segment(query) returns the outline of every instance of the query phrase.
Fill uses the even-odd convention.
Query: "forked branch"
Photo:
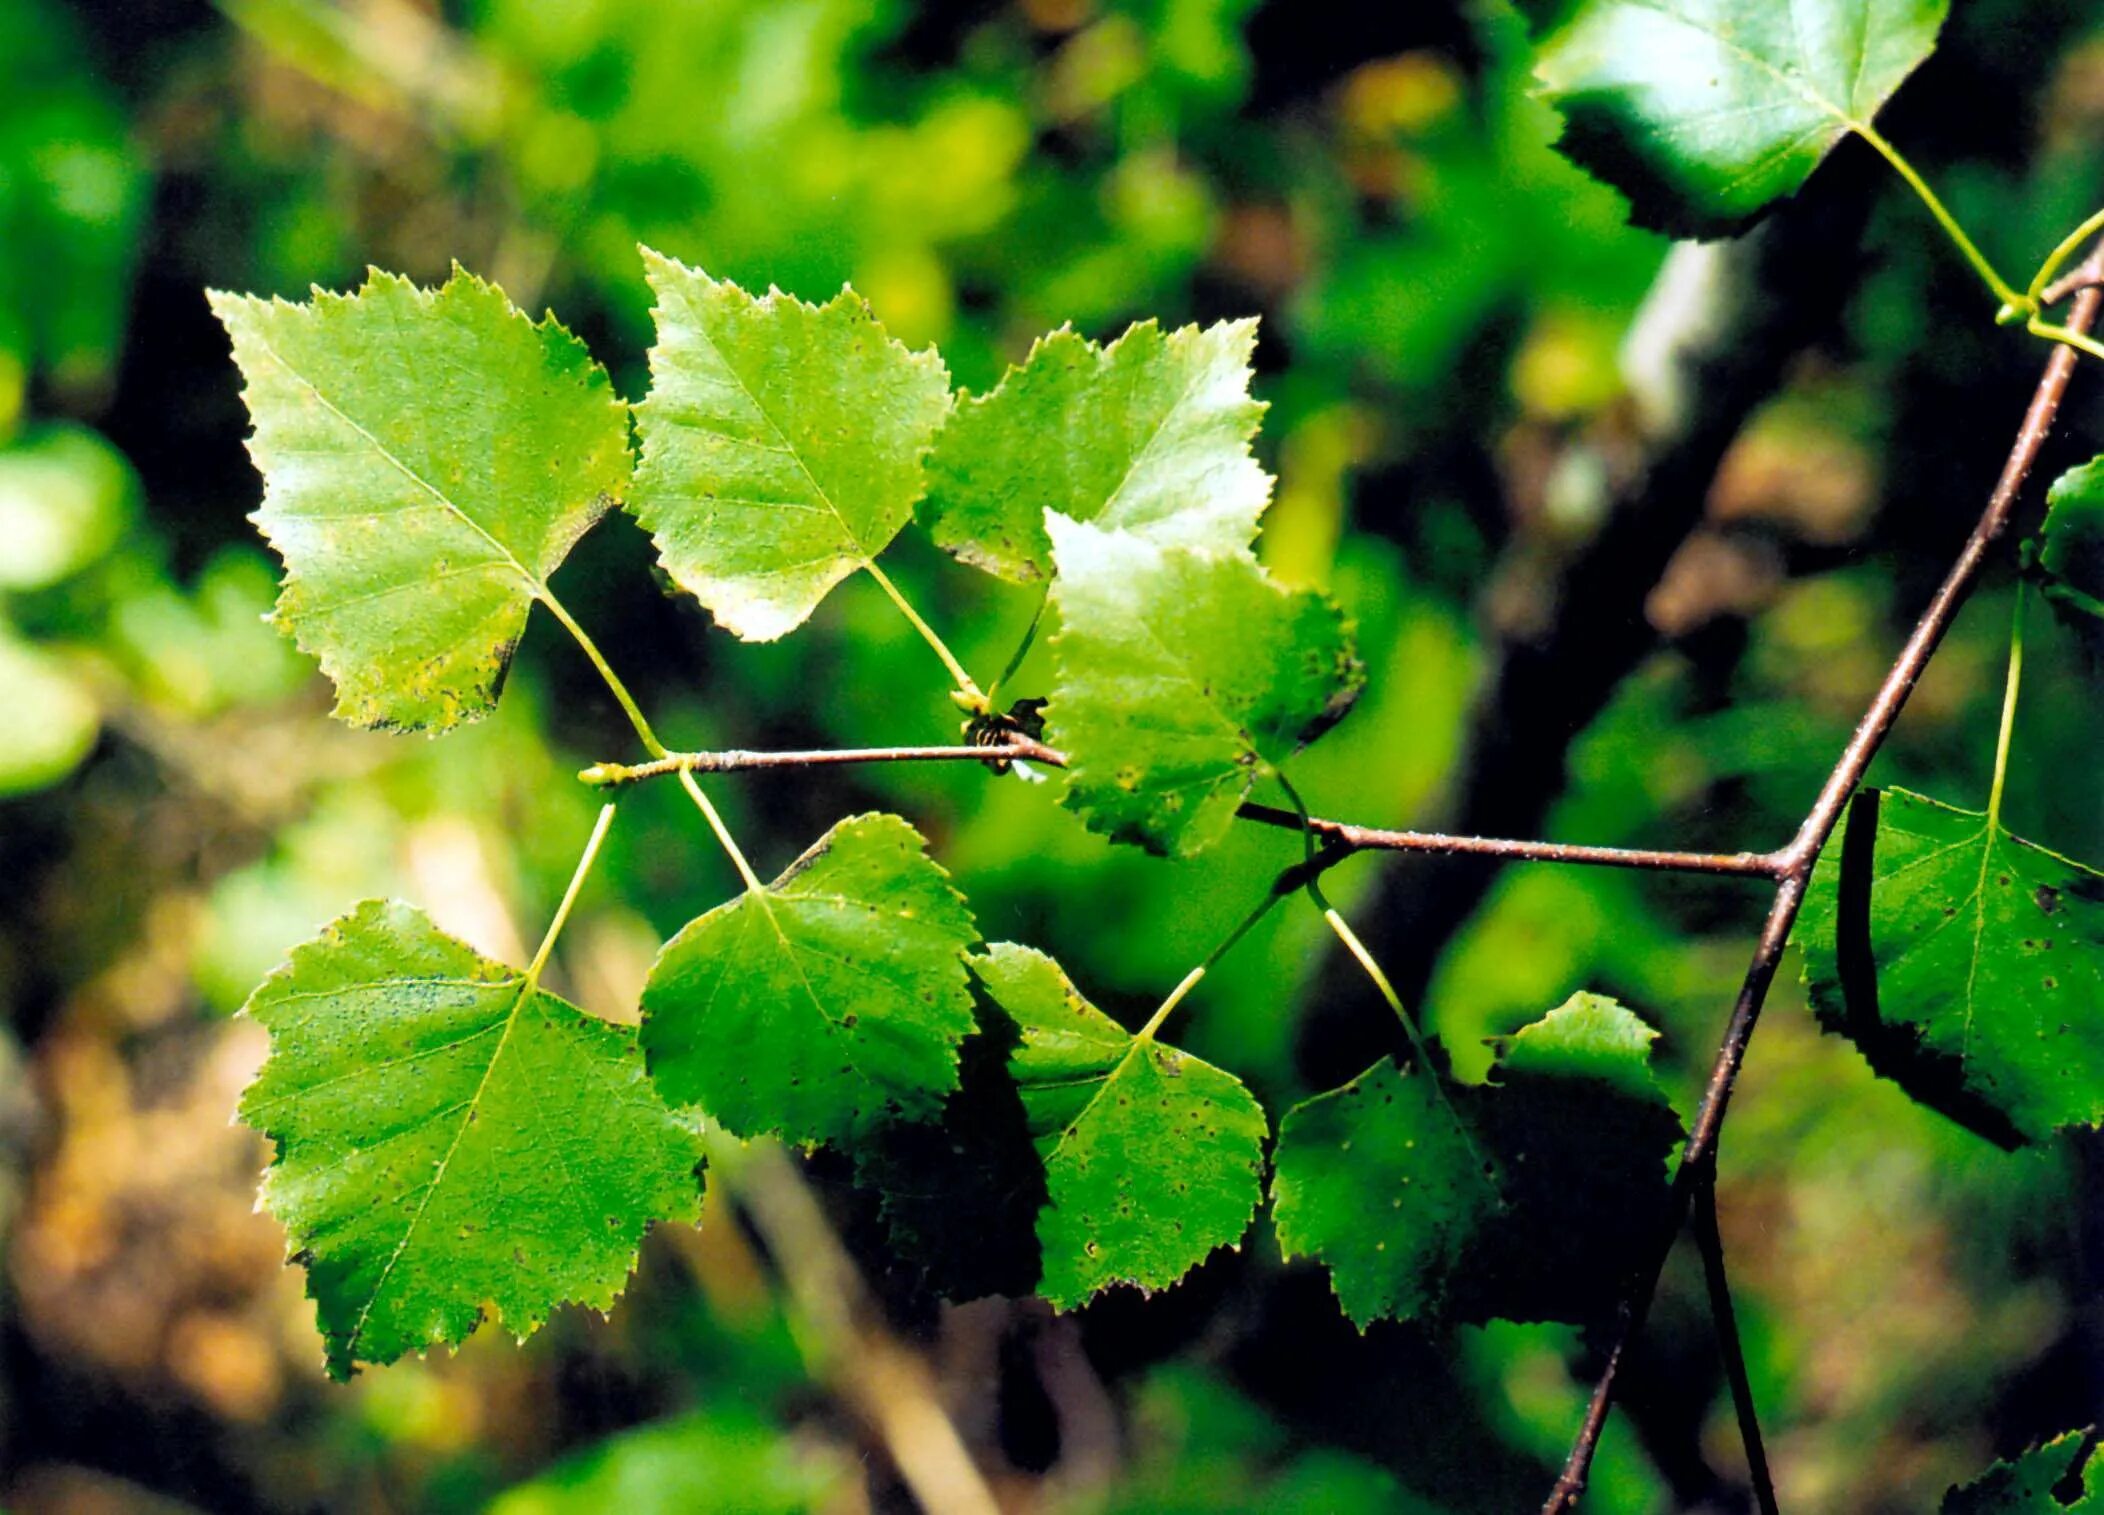
[[[1646,1319],[1666,1258],[1700,1188],[1714,1182],[1719,1132],[1756,1022],[1790,936],[1821,850],[1974,586],[1990,549],[2008,528],[2017,498],[2058,412],[2078,357],[2073,346],[2059,346],[2050,356],[1990,500],[1935,595],[1915,626],[1822,788],[1795,839],[1780,854],[1777,890],[1730,1017],[1671,1186],[1667,1212],[1653,1251],[1619,1306],[1614,1338],[1568,1459],[1543,1508],[1543,1515],[1559,1515],[1574,1508],[1582,1490],[1633,1339]],[[2104,291],[2084,286],[2071,309],[2067,328],[2085,335],[2095,322]],[[2084,263],[2087,282],[2104,276],[2104,251]]]

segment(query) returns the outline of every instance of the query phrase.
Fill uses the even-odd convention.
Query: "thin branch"
[[[1778,1515],[1778,1507],[1727,1277],[1722,1240],[1718,1226],[1715,1187],[1714,1182],[1703,1185],[1695,1197],[1692,1228],[1701,1255],[1711,1312],[1748,1464],[1749,1479],[1759,1515]]]
[[[1780,853],[1698,853],[1489,838],[1375,828],[1313,816],[1304,828],[1338,849],[1325,854],[1324,869],[1356,851],[1398,851],[1472,855],[1511,860],[1532,860],[1644,870],[1779,878],[1787,862]],[[1069,765],[1065,753],[1026,736],[1017,735],[984,744],[764,751],[675,752],[641,764],[598,763],[579,772],[579,779],[597,787],[612,787],[670,775],[898,762],[973,761],[997,765],[1023,761],[1064,768]],[[1292,811],[1247,802],[1237,812],[1242,819],[1282,829],[1303,831],[1303,820]]]
[[[2104,280],[2104,273],[2085,265],[2070,272],[2044,288],[2039,297],[2041,307],[2050,307],[2085,288],[2094,287]]]
[[[1311,816],[1306,827],[1318,836],[1353,850],[1405,851],[1478,856],[1510,860],[1531,860],[1654,871],[1699,873],[1776,878],[1784,865],[1779,854],[1686,852],[1449,835],[1441,833],[1373,828]],[[1252,803],[1241,806],[1239,817],[1271,826],[1300,830],[1301,819],[1292,812]]]
[[[1584,1484],[1613,1399],[1620,1369],[1647,1316],[1666,1257],[1700,1187],[1714,1181],[1718,1135],[1750,1038],[1794,925],[1818,856],[1925,669],[1973,588],[1989,550],[2007,529],[2018,492],[2031,471],[2063,399],[2077,360],[2074,348],[2061,346],[2051,354],[1989,503],[1867,709],[1792,843],[1775,857],[1782,866],[1776,893],[1730,1018],[1670,1190],[1664,1224],[1649,1261],[1621,1302],[1615,1336],[1566,1464],[1543,1507],[1543,1515],[1572,1511]],[[2072,307],[2068,328],[2082,334],[2095,322],[2104,292],[2085,287]],[[2104,252],[2084,263],[2091,280],[2104,271]]]

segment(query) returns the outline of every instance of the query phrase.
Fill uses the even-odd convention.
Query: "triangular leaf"
[[[642,455],[630,508],[654,537],[665,569],[727,628],[747,641],[777,639],[806,620],[834,585],[878,556],[910,518],[923,489],[925,456],[950,406],[947,370],[933,350],[915,354],[890,337],[851,288],[818,307],[773,290],[760,298],[647,249],[642,250],[656,300],[657,342],[650,353],[651,395],[635,412]]]
[[[895,815],[871,814],[843,820],[761,892],[748,892],[687,924],[661,951],[643,993],[643,1042],[653,1079],[673,1104],[698,1106],[737,1136],[775,1135],[814,1144],[858,1134],[880,1119],[930,1119],[958,1083],[959,1046],[975,1026],[964,954],[979,938],[969,911],[914,829]]]
[[[1740,232],[1776,199],[1796,191],[1843,136],[1868,124],[1901,83],[1933,51],[1949,0],[1586,0],[1540,50],[1535,73],[1568,124],[1558,146],[1571,159],[1629,196],[1634,223],[1680,236],[1713,237]],[[1562,9],[1534,1],[1522,6],[1538,24]]]
[[[2104,1460],[2094,1456],[2088,1431],[2072,1431],[1992,1467],[1976,1481],[1950,1489],[1940,1507],[1941,1515],[2104,1515]],[[2079,1490],[2066,1503],[2055,1493],[2074,1479],[2080,1466]]]
[[[1345,1312],[1363,1328],[1378,1318],[1584,1322],[1611,1308],[1623,1272],[1653,1235],[1665,1196],[1664,1167],[1681,1125],[1648,1067],[1652,1029],[1611,1000],[1583,992],[1503,1044],[1488,1086],[1442,1086],[1425,1069],[1406,1070],[1385,1059],[1349,1084],[1293,1108],[1281,1122],[1273,1186],[1277,1229],[1285,1255],[1322,1259]]]
[[[1171,547],[1048,514],[1058,576],[1052,594],[1062,628],[1053,641],[1056,679],[1046,715],[1049,739],[1070,757],[1068,800],[1095,830],[1172,855],[1190,856],[1219,839],[1262,774],[1343,717],[1357,697],[1365,677],[1341,611],[1317,592],[1280,587],[1248,553],[1211,553]]]
[[[2092,651],[2104,655],[2104,456],[2062,474],[2048,492],[2049,509],[2032,551],[2035,566],[2044,577],[2044,593],[2063,619]]]
[[[1024,363],[1010,369],[997,388],[962,405],[945,428],[929,461],[928,514],[936,542],[962,560],[1016,583],[1042,579],[1052,571],[1044,511],[1129,531],[1158,543],[1230,550],[1248,547],[1270,497],[1271,480],[1248,452],[1265,407],[1248,395],[1256,322],[1245,320],[1164,332],[1152,321],[1134,325],[1106,349],[1064,329],[1037,341]]]
[[[263,982],[245,1008],[270,1031],[271,1054],[242,1101],[241,1119],[278,1145],[262,1194],[307,1269],[333,1374],[467,1338],[488,1307],[521,1338],[564,1302],[608,1308],[633,1268],[640,1236],[653,1220],[693,1220],[699,1213],[700,1140],[663,1105],[647,1078],[632,1030],[592,1018],[441,932],[419,911],[397,902],[369,901],[338,920]]]
[[[266,481],[265,501],[253,518],[285,560],[287,572],[274,617],[320,664],[338,688],[337,716],[357,725],[440,732],[492,709],[533,600],[546,596],[545,580],[628,481],[626,410],[583,345],[550,318],[535,326],[496,289],[459,269],[434,293],[376,269],[354,296],[316,292],[305,305],[215,293],[211,304],[231,336],[254,426],[249,451]]]
[[[972,963],[989,994],[1021,1031],[1010,1065],[1044,1166],[1048,1201],[1037,1222],[1044,1272],[1037,1291],[1057,1308],[1073,1308],[1113,1284],[1159,1290],[1177,1281],[1218,1247],[1239,1243],[1261,1198],[1260,1173],[1268,1126],[1263,1110],[1238,1079],[1153,1038],[1136,1038],[1082,997],[1056,962],[1040,952],[1011,944],[994,944]]]
[[[1900,1083],[1910,1095],[2008,1147],[2044,1139],[2062,1127],[2104,1123],[2104,875],[2009,834],[1986,816],[1897,789],[1859,794],[1815,873],[1800,927],[1806,983],[1823,1024],[1855,1041],[1877,1072]]]

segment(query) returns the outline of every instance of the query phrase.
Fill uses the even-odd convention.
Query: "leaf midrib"
[[[502,1059],[525,1002],[538,989],[522,974],[516,981],[511,1005],[504,1019],[503,1030],[473,1093],[463,1106],[456,1107],[461,1116],[453,1138],[433,1174],[416,1209],[346,1337],[346,1350],[353,1358],[373,1310],[422,1221],[469,1129],[475,1124],[475,1116],[497,1066]]]
[[[705,308],[693,328],[782,446],[775,450],[791,459],[836,521],[847,540],[855,549],[863,565],[873,562],[875,556],[833,499],[830,493],[817,479],[797,444],[777,421],[709,329]],[[714,285],[719,291],[727,286]]]
[[[540,576],[525,567],[511,550],[460,505],[389,448],[380,438],[335,402],[316,383],[286,359],[259,330],[251,333],[257,344],[279,368],[311,394],[329,412],[356,433],[401,474],[431,496],[433,500],[482,538],[519,577],[533,596],[546,600],[549,596],[548,586]]]

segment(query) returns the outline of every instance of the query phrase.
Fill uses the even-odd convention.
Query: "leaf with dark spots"
[[[1362,1328],[1378,1318],[1595,1322],[1611,1311],[1624,1273],[1648,1245],[1664,1212],[1666,1162],[1682,1128],[1648,1066],[1652,1029],[1610,999],[1583,993],[1499,1044],[1490,1084],[1442,1085],[1431,1072],[1381,1061],[1351,1083],[1293,1108],[1281,1121],[1273,1184],[1276,1224],[1286,1256],[1313,1256],[1327,1265],[1341,1306]]]
[[[1114,1284],[1154,1291],[1176,1282],[1218,1247],[1239,1243],[1261,1197],[1260,1176],[1268,1123],[1254,1096],[1234,1077],[1180,1050],[1131,1034],[1081,996],[1055,960],[1030,948],[1000,942],[971,961],[982,985],[1020,1032],[1009,1065],[1043,1169],[1047,1202],[1036,1223],[1043,1264],[1037,1291],[1059,1309],[1074,1308]]]
[[[1053,640],[1056,682],[1045,714],[1051,742],[1070,757],[1067,801],[1093,829],[1171,856],[1190,856],[1220,839],[1259,778],[1343,717],[1359,695],[1364,678],[1343,613],[1320,594],[1283,588],[1250,555],[1161,546],[1135,535],[1053,517],[1047,517],[1058,574],[1051,596],[1062,627]]]
[[[2061,1128],[2104,1123],[2104,874],[2009,834],[1989,817],[1896,789],[1858,794],[1816,871],[1799,928],[1809,992],[1824,1026],[1854,1040],[1874,1068],[1915,1097],[2006,1147],[2042,1140]]]

